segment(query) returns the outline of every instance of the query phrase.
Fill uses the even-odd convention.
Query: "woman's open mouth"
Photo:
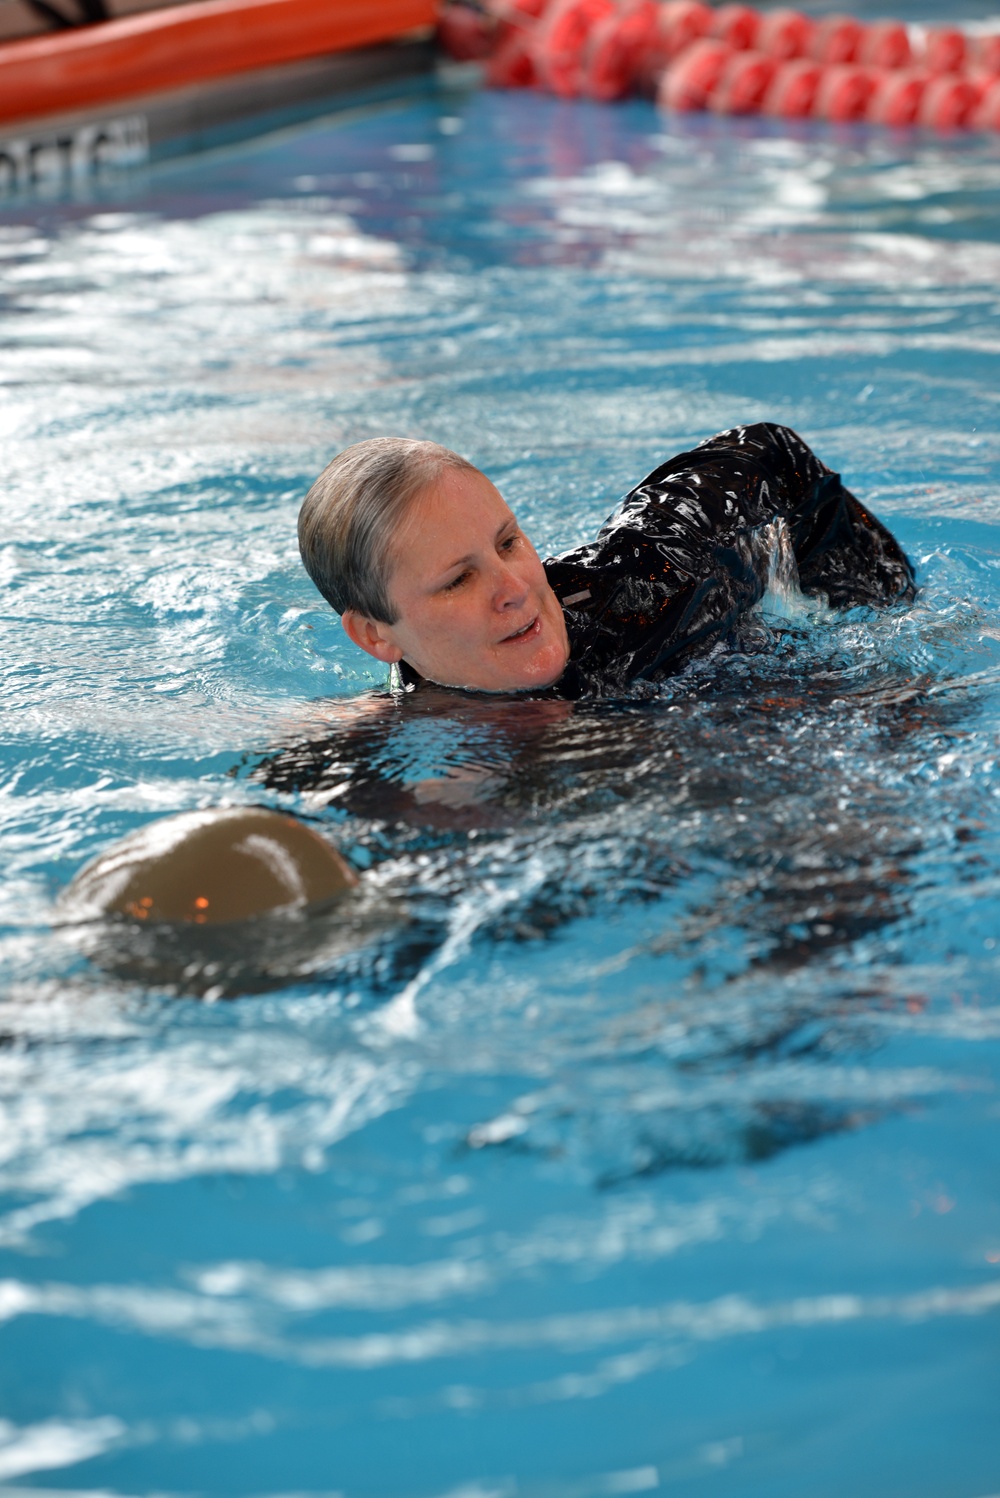
[[[528,639],[539,632],[541,627],[540,616],[535,616],[524,626],[501,640],[500,644],[513,643]]]

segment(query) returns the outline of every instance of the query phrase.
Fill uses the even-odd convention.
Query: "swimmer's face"
[[[548,583],[539,558],[501,495],[482,473],[446,467],[411,506],[395,546],[387,589],[399,616],[392,626],[347,611],[342,620],[353,641],[385,663],[405,660],[423,677],[442,685],[500,692],[542,689],[560,679],[570,652],[562,610]]]

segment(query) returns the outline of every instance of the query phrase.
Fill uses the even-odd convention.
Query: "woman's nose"
[[[510,567],[501,562],[498,566],[498,573],[494,589],[494,607],[500,612],[516,609],[523,605],[528,595],[528,587],[522,578]]]

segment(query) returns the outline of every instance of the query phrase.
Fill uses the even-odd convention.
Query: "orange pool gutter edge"
[[[391,40],[435,23],[438,0],[197,0],[188,4],[0,46],[0,122],[8,125],[92,106],[109,105],[138,96],[177,89],[244,72]]]

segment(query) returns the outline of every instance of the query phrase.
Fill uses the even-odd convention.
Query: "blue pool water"
[[[0,1481],[3,1491],[438,1498],[566,1498],[654,1491],[719,1498],[983,1498],[1000,1491],[1000,1199],[1000,495],[997,424],[1000,142],[658,118],[645,103],[615,109],[446,91],[111,183],[77,199],[7,206],[3,213],[3,733],[0,1113]],[[893,527],[917,563],[922,592],[909,612],[834,615],[775,592],[738,649],[704,660],[652,699],[603,707],[366,698],[380,683],[299,570],[293,527],[303,489],[338,445],[383,431],[428,435],[465,451],[497,481],[544,552],[590,536],[623,490],[662,457],[736,421],[791,423]],[[367,873],[380,914],[347,949],[306,926],[252,995],[208,1004],[127,975],[52,922],[54,900],[85,860],[157,815],[233,801],[287,806],[316,819]]]

